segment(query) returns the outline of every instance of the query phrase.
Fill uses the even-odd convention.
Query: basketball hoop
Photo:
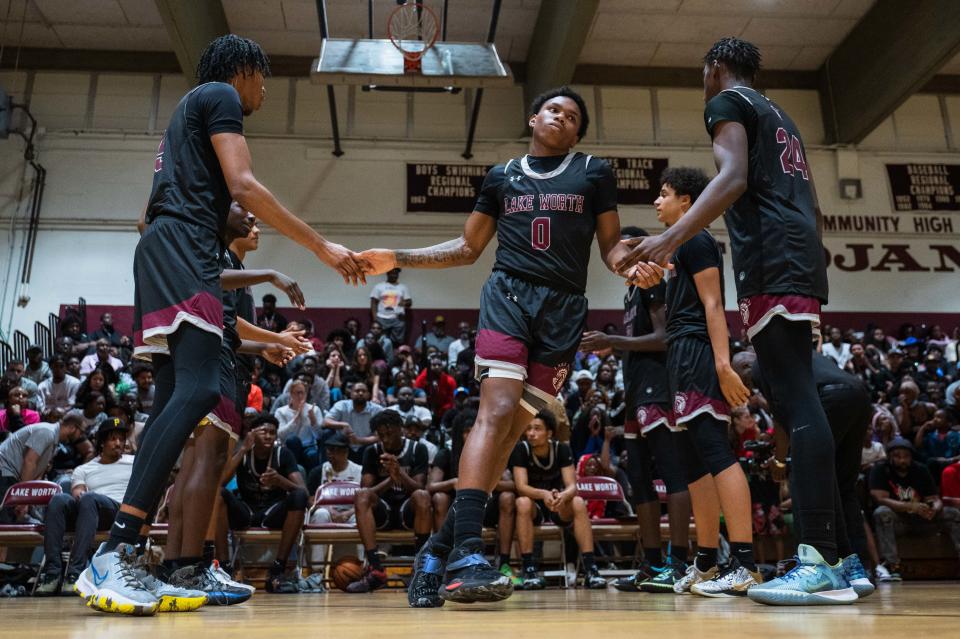
[[[408,2],[397,7],[389,16],[387,27],[387,35],[394,46],[400,51],[404,58],[404,73],[421,73],[421,58],[435,43],[439,34],[439,21],[434,11],[422,3]]]

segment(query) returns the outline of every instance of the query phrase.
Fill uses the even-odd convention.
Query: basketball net
[[[439,33],[439,21],[434,11],[422,3],[414,2],[408,2],[399,6],[388,16],[387,33],[391,42],[400,52],[404,59],[404,73],[422,73],[421,59],[437,40]]]

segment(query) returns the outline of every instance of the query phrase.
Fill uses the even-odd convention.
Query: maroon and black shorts
[[[167,216],[161,216],[151,223],[137,246],[134,259],[135,308],[133,325],[136,357],[150,360],[153,354],[168,354],[167,336],[174,333],[184,321],[222,337],[223,325],[223,312],[220,281],[221,265],[219,257],[222,251],[218,237],[206,228]]]
[[[568,376],[585,327],[588,305],[585,296],[529,282],[496,269],[484,285],[481,295],[476,354],[477,377],[481,380],[487,376],[516,379],[525,382],[521,405],[533,414],[543,409],[559,392]]]
[[[773,317],[780,316],[791,321],[810,321],[813,336],[817,338],[820,334],[820,319],[821,303],[817,298],[797,295],[772,295],[762,294],[743,298],[739,300],[739,309],[743,325],[747,333],[748,338],[752,339],[767,326]]]
[[[670,342],[667,353],[667,367],[670,372],[670,385],[673,398],[673,418],[676,428],[683,428],[687,422],[702,414],[709,414],[716,420],[729,423],[731,420],[729,407],[722,393],[716,371],[713,352],[709,341],[695,336],[682,336]]]
[[[231,348],[225,346],[221,348],[219,374],[220,396],[218,403],[201,423],[200,427],[207,423],[226,432],[233,439],[238,441],[242,430],[242,418],[247,396],[238,377],[238,368],[236,355]]]
[[[624,437],[628,439],[634,439],[641,435],[645,435],[650,431],[659,426],[664,426],[670,430],[678,430],[673,421],[673,414],[669,405],[654,403],[639,405],[631,416],[629,413],[624,425]]]

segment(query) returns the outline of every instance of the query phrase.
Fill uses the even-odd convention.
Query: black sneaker
[[[438,591],[442,583],[445,570],[446,558],[450,550],[441,544],[427,543],[420,549],[415,558],[412,576],[407,590],[409,607],[416,608],[425,608],[442,607],[445,602],[439,595]]]
[[[269,574],[265,585],[267,592],[275,594],[294,594],[300,592],[299,581],[296,577],[281,573]]]
[[[643,563],[633,575],[616,579],[613,583],[614,587],[619,591],[626,592],[640,592],[642,583],[647,580],[658,574],[659,570],[653,570],[648,564]]]
[[[519,587],[523,591],[541,590],[546,587],[546,580],[532,567],[523,569],[521,583]]]
[[[60,575],[56,574],[50,575],[44,574],[40,579],[34,591],[34,596],[42,597],[45,596],[55,596],[60,594]],[[70,594],[73,594],[72,589]]]
[[[197,590],[205,592],[208,598],[207,604],[214,605],[227,606],[242,603],[248,600],[252,595],[251,591],[221,583],[211,574],[208,567],[201,565],[191,565],[179,569],[172,573],[167,581],[174,586],[191,590]]]
[[[452,550],[446,569],[445,582],[439,589],[439,595],[443,600],[461,603],[492,602],[504,600],[514,592],[511,579],[497,571],[486,559],[483,554],[484,545],[481,539],[475,538],[467,541]]]
[[[608,585],[606,579],[599,574],[599,570],[597,566],[593,565],[590,570],[586,572],[584,579],[584,584],[587,589],[606,589]]]
[[[387,582],[387,578],[386,573],[382,570],[377,570],[367,564],[363,575],[360,579],[349,584],[345,590],[349,593],[366,593],[374,591],[385,586]]]

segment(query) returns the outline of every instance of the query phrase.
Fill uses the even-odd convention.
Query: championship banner
[[[486,174],[492,165],[424,163],[407,163],[407,189],[406,212],[467,213],[472,212]]]
[[[602,157],[610,164],[618,183],[618,205],[652,205],[659,195],[660,179],[661,173],[669,166],[667,158],[621,157]]]
[[[898,211],[933,211],[942,210],[955,211],[960,209],[960,165],[945,164],[910,163],[912,164],[886,164],[893,200],[894,209]]]

